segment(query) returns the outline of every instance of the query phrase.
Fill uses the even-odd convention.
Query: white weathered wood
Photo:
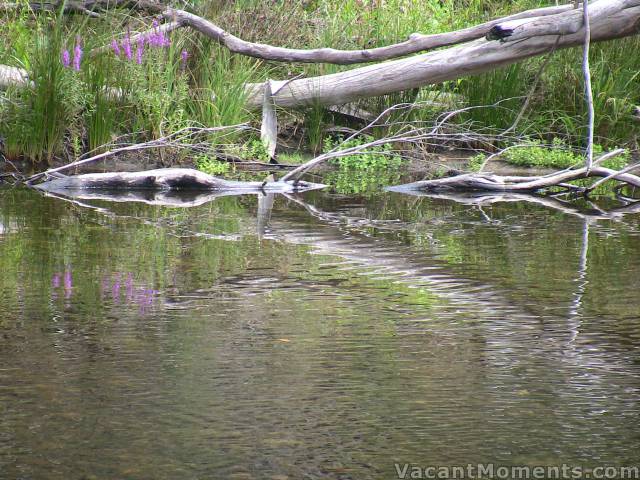
[[[272,82],[268,80],[264,91],[264,95],[262,112],[261,135],[261,140],[270,158],[274,160],[277,146],[277,117],[273,100]]]
[[[166,168],[135,172],[121,172],[93,173],[57,178],[35,185],[37,189],[56,192],[84,190],[137,190],[170,191],[174,190],[189,191],[232,191],[275,193],[291,193],[324,188],[324,185],[307,182],[289,182],[283,181],[253,182],[233,181],[214,177],[198,170],[182,168]]]
[[[518,41],[529,38],[550,35],[568,35],[580,31],[584,25],[584,17],[583,10],[572,9],[562,13],[555,15],[552,21],[544,17],[530,19],[519,19],[500,22],[490,29],[489,36],[507,42]],[[640,0],[596,0],[588,9],[591,22],[601,21],[607,17],[629,8],[640,6]]]
[[[431,180],[421,181],[390,188],[396,191],[440,191],[455,190],[460,191],[469,190],[499,192],[534,192],[561,184],[570,181],[592,177],[613,177],[634,187],[640,187],[640,177],[627,173],[618,172],[609,168],[599,167],[590,168],[584,167],[579,169],[563,171],[537,178],[520,177],[507,177],[490,174],[476,174],[472,173]]]
[[[348,103],[359,99],[387,94],[424,86],[479,73],[507,65],[560,48],[576,47],[583,43],[583,35],[579,32],[559,37],[552,35],[533,37],[517,42],[501,42],[482,39],[447,49],[426,53],[403,59],[390,61],[323,76],[294,80],[273,97],[276,105],[284,107],[302,107],[312,105],[332,105]],[[640,20],[640,7],[631,7],[605,17],[601,16],[591,22],[591,38],[594,42],[624,37],[637,34]],[[254,109],[262,106],[264,84],[248,84],[248,106]],[[552,16],[547,21],[552,22]]]
[[[406,41],[387,46],[370,49],[354,50],[341,50],[330,48],[308,49],[297,49],[278,47],[265,44],[249,42],[235,36],[209,21],[194,14],[179,9],[167,8],[162,14],[168,19],[190,27],[215,40],[233,52],[266,60],[288,62],[327,63],[342,65],[386,60],[441,47],[453,45],[483,37],[496,24],[504,21],[536,17],[544,17],[566,12],[572,9],[572,5],[566,5],[529,10],[457,31],[429,35],[414,33]]]

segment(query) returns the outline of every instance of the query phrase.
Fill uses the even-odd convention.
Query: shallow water
[[[484,207],[390,193],[369,200],[318,193],[289,198],[276,196],[269,218],[267,198],[226,196],[190,209],[88,200],[74,203],[19,189],[3,189],[0,200],[0,478],[98,479],[307,478],[397,478],[394,464],[459,465],[494,462],[500,465],[634,465],[640,450],[640,216],[630,215],[608,219],[564,213],[541,205],[503,202]]]

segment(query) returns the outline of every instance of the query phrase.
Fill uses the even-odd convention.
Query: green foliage
[[[532,141],[527,145],[520,148],[513,148],[505,152],[503,159],[509,163],[520,166],[543,167],[561,169],[566,168],[584,163],[584,157],[582,153],[578,153],[569,148],[563,140],[559,138],[554,138],[551,146],[544,146],[538,141]],[[627,164],[629,159],[629,152],[605,161],[602,165],[610,168],[621,168]],[[594,145],[594,155],[602,154],[603,150],[602,145]]]
[[[76,136],[80,126],[77,121],[84,102],[84,92],[77,73],[63,67],[60,61],[60,53],[64,44],[62,21],[55,17],[41,17],[36,25],[35,32],[31,32],[32,42],[28,51],[16,52],[28,59],[30,86],[22,89],[10,89],[0,107],[3,121],[0,125],[0,135],[6,138],[5,154],[10,158],[22,155],[36,162],[45,161],[50,162],[62,149],[66,131]]]
[[[25,67],[34,81],[32,90],[0,92],[0,134],[6,139],[4,153],[12,158],[23,155],[35,161],[52,159],[55,155],[79,153],[111,141],[119,132],[135,132],[134,140],[154,139],[188,125],[220,126],[246,122],[254,118],[246,109],[246,83],[272,78],[290,78],[295,74],[324,75],[354,67],[266,63],[240,55],[235,55],[199,34],[183,29],[172,32],[170,49],[146,49],[142,66],[109,53],[93,58],[86,56],[80,73],[60,67],[60,49],[72,47],[76,35],[82,35],[85,52],[123,37],[128,30],[140,31],[150,27],[151,19],[132,15],[129,11],[111,10],[96,21],[82,16],[58,16],[23,8],[7,12],[0,21],[0,63]],[[252,41],[302,48],[328,46],[344,49],[376,47],[402,41],[412,32],[437,33],[476,24],[481,20],[540,6],[544,1],[520,0],[514,2],[469,0],[451,2],[396,0],[377,2],[316,0],[301,2],[268,2],[264,0],[214,1],[195,4],[200,13],[232,32]],[[476,131],[502,129],[511,125],[534,81],[540,80],[518,131],[542,139],[551,131],[572,147],[584,138],[585,114],[579,56],[576,50],[557,51],[541,74],[542,57],[484,74],[369,100],[361,106],[376,113],[396,103],[423,101],[429,106],[391,113],[388,124],[416,121],[431,121],[443,111],[465,106],[479,106],[454,117],[452,121],[471,122]],[[598,142],[608,149],[617,144],[634,146],[640,136],[640,125],[629,117],[635,105],[640,104],[640,56],[634,54],[640,46],[640,38],[630,38],[593,45],[591,59]],[[305,138],[314,153],[322,148],[327,123],[349,120],[328,117],[325,107],[313,104],[303,113]],[[555,152],[552,156],[533,150],[533,161],[553,166],[574,160]],[[240,155],[253,159],[264,158],[260,152],[246,152],[242,145]],[[183,48],[190,52],[186,70],[180,60]],[[111,88],[122,91],[122,97],[106,95]],[[212,144],[223,143],[219,134],[208,138]],[[224,137],[224,143],[239,141],[239,137]],[[527,162],[514,152],[514,162]],[[386,135],[390,132],[380,129],[374,135]]]
[[[366,149],[359,152],[328,161],[337,167],[337,170],[330,173],[324,180],[339,193],[346,194],[373,194],[385,186],[398,182],[400,175],[400,168],[403,162],[402,157],[393,150],[392,144],[385,144]],[[329,151],[336,148],[345,149],[358,146],[372,141],[373,137],[365,135],[348,140],[326,138],[324,142],[324,150]]]
[[[247,94],[244,85],[254,73],[257,65],[256,61],[245,57],[232,55],[225,49],[207,39],[199,39],[194,44],[195,52],[193,56],[203,60],[194,61],[190,68],[193,84],[187,103],[187,109],[189,117],[200,124],[208,126],[218,126],[239,124],[248,120],[249,115],[245,108]]]
[[[204,155],[195,158],[195,164],[198,169],[210,175],[215,175],[213,176],[228,174],[232,169],[232,165],[228,162],[224,162],[208,156]]]
[[[278,162],[285,164],[303,164],[304,160],[303,156],[298,152],[288,152],[286,153],[280,153],[278,156]]]
[[[246,142],[239,144],[229,146],[226,151],[230,154],[248,161],[269,162],[270,158],[265,146],[260,139],[253,138]]]
[[[483,154],[478,154],[471,157],[468,162],[467,169],[472,172],[479,172],[487,157]]]

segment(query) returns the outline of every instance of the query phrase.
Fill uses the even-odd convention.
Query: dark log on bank
[[[167,168],[136,172],[94,173],[55,178],[33,186],[40,190],[70,196],[80,191],[112,190],[117,191],[128,190],[165,191],[196,191],[254,193],[293,193],[324,188],[325,185],[299,181],[248,182],[224,180],[193,169],[177,168]]]

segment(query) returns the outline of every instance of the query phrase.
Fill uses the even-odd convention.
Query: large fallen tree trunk
[[[198,170],[182,168],[168,168],[134,172],[96,173],[69,176],[63,176],[35,185],[35,188],[48,192],[63,194],[85,191],[108,190],[137,190],[160,191],[206,191],[225,192],[230,191],[248,193],[292,193],[324,188],[324,185],[307,182],[280,181],[258,182],[232,181],[214,177]]]
[[[582,45],[584,39],[581,31],[561,36],[554,35],[534,36],[517,41],[498,41],[483,39],[447,49],[323,76],[292,80],[273,97],[275,104],[284,107],[297,107],[322,104],[327,105],[348,103],[359,99],[397,92],[477,74],[558,49]],[[593,17],[591,23],[591,40],[595,42],[633,35],[639,32],[640,22],[640,5],[619,10],[611,15]],[[264,84],[249,85],[248,105],[252,108],[259,108],[262,104],[264,93]],[[552,24],[556,16],[550,16],[544,20]],[[526,24],[520,26],[520,31],[526,31]],[[640,4],[640,0],[635,0],[636,5]]]
[[[433,35],[414,34],[408,41],[378,49],[347,51],[328,49],[297,50],[247,42],[236,37],[204,19],[185,11],[167,8],[152,4],[149,9],[161,10],[166,17],[173,20],[165,27],[169,30],[187,25],[213,38],[235,52],[269,60],[344,63],[372,61],[406,55],[413,52],[475,40],[455,47],[323,76],[291,80],[272,97],[276,105],[286,107],[302,107],[310,105],[339,105],[365,98],[402,91],[480,73],[552,51],[558,48],[574,47],[583,44],[581,14],[579,10],[571,10],[571,5],[531,10],[459,31]],[[596,0],[591,7],[591,40],[595,42],[638,34],[640,22],[640,0]],[[8,68],[0,69],[0,86],[27,86],[26,71]],[[247,106],[257,110],[263,106],[265,83],[247,85]],[[95,54],[108,50],[100,49]],[[489,39],[480,38],[487,35]]]
[[[168,8],[162,12],[165,17],[182,26],[188,26],[213,39],[235,53],[271,61],[286,62],[325,63],[343,65],[381,61],[392,59],[437,48],[459,44],[483,37],[494,27],[504,22],[515,22],[525,19],[545,17],[570,11],[574,6],[565,5],[529,10],[457,31],[428,35],[417,33],[412,34],[406,41],[387,46],[369,49],[351,50],[340,50],[331,48],[303,49],[286,48],[245,41],[203,18],[183,10]]]

